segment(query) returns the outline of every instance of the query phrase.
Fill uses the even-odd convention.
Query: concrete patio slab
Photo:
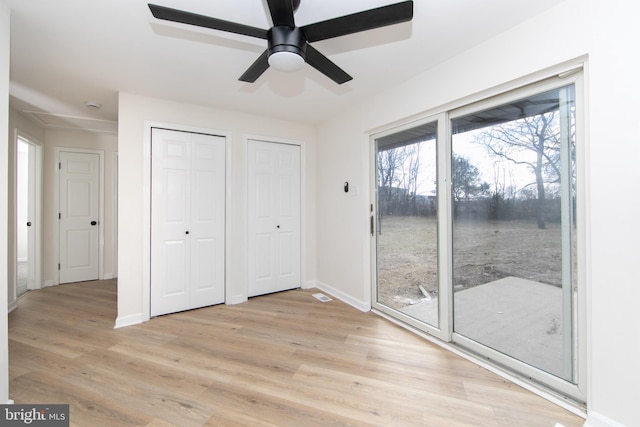
[[[562,289],[554,286],[516,277],[507,277],[496,281],[456,292],[454,296],[454,331],[484,345],[555,375],[562,376],[563,370],[563,338]],[[437,299],[432,299],[398,310],[404,313],[429,324],[437,325]]]

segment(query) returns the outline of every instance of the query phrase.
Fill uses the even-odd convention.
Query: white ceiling
[[[117,129],[117,93],[121,91],[212,107],[241,111],[307,123],[317,123],[396,82],[401,82],[561,2],[556,0],[415,0],[412,22],[314,43],[318,49],[353,77],[352,81],[339,86],[308,65],[300,71],[287,74],[270,69],[253,84],[238,81],[239,77],[267,47],[265,40],[153,19],[144,0],[5,0],[11,10],[11,104],[44,125],[54,127],[80,127],[102,131]],[[265,0],[151,0],[158,4],[266,29],[271,25]],[[302,0],[294,19],[299,26],[394,3],[400,0]],[[103,106],[98,110],[86,108],[85,101],[96,101]],[[482,64],[476,64],[478,72],[482,72]]]

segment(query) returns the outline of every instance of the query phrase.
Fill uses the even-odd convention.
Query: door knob
[[[97,225],[97,222],[95,221],[91,221],[90,225],[91,224],[93,226]]]
[[[189,233],[189,231],[187,231],[184,233],[188,235]]]
[[[32,227],[32,222],[30,221],[29,221],[25,224],[30,227],[31,225]]]

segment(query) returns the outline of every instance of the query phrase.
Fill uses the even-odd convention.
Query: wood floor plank
[[[221,305],[154,318],[143,324],[114,330],[118,284],[112,280],[64,285],[26,293],[19,301],[19,307],[9,315],[10,397],[18,403],[70,403],[71,426],[146,426],[150,427],[191,426],[459,426],[553,426],[557,421],[568,427],[581,426],[585,420],[449,352],[372,313],[361,312],[335,299],[325,304],[312,297],[315,290],[297,290],[253,298],[243,304],[231,306]]]
[[[42,348],[37,345],[33,345],[29,342],[25,343],[14,339],[9,339],[10,378],[36,371],[55,372],[60,375],[73,369],[75,365],[73,358],[65,357]],[[23,356],[28,354],[28,358]]]
[[[70,404],[70,423],[81,426],[102,426],[145,425],[152,419],[132,407],[128,407],[127,402],[119,402],[106,399],[102,395],[101,391],[75,387],[74,385],[65,381],[56,374],[39,371],[15,378],[10,384],[11,396],[16,403],[58,404]]]
[[[218,408],[207,424],[212,426],[229,425],[235,425],[308,426],[353,425],[353,419],[342,416],[316,404],[310,405],[289,399],[286,394],[274,394],[271,390],[266,393],[238,383],[229,385],[215,385],[207,390],[207,395],[218,404]]]
[[[127,342],[123,342],[115,346],[109,348],[109,350],[115,353],[119,353],[122,357],[131,360],[139,359],[143,361],[148,361],[160,366],[180,369],[189,374],[194,375],[198,375],[209,378],[218,382],[230,382],[234,376],[242,369],[242,365],[232,365],[224,364],[210,357],[187,351],[178,345],[168,344],[151,348],[147,345],[140,345],[139,343]]]
[[[209,384],[207,380],[205,385],[201,378],[186,378],[180,373],[154,370],[155,367],[150,364],[144,367],[137,363],[133,363],[129,369],[125,365],[130,361],[122,361],[116,364],[116,358],[106,356],[105,361],[93,360],[88,357],[78,361],[82,364],[75,372],[65,376],[63,380],[67,383],[79,389],[91,390],[99,389],[103,397],[111,401],[124,402],[136,411],[149,417],[161,418],[177,425],[188,426],[198,426],[203,425],[215,407],[199,397]]]

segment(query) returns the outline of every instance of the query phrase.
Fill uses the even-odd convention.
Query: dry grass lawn
[[[490,282],[508,276],[513,276],[557,286],[561,286],[561,241],[559,224],[548,224],[546,229],[538,229],[534,221],[457,221],[454,226],[453,269],[454,290],[459,290]],[[420,284],[433,297],[437,297],[437,224],[435,218],[393,216],[389,215],[382,218],[378,243],[378,301],[393,308],[400,308],[423,299]]]

